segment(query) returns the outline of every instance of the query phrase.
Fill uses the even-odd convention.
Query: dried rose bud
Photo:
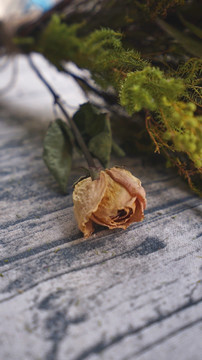
[[[126,229],[131,223],[142,221],[144,217],[144,212],[146,205],[145,191],[141,184],[140,180],[132,175],[130,172],[124,169],[114,167],[100,172],[99,178],[94,181],[89,177],[76,184],[73,194],[74,210],[79,228],[83,233],[85,237],[89,237],[94,232],[93,222],[107,227],[111,229],[118,228]]]

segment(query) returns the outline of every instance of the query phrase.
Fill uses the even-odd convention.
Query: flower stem
[[[79,130],[77,126],[74,122],[73,120],[68,114],[63,105],[59,95],[56,93],[52,86],[48,83],[34,63],[30,55],[28,57],[29,64],[38,77],[44,84],[50,92],[52,94],[54,101],[55,105],[56,103],[64,115],[67,121],[70,125],[72,130],[79,145],[83,153],[88,164],[90,173],[93,180],[95,179],[96,175],[92,175],[97,171],[95,170],[98,170],[92,157],[87,147]]]

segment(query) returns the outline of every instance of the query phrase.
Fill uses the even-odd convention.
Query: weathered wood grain
[[[84,240],[75,223],[72,205],[72,182],[78,175],[77,162],[75,162],[67,196],[60,194],[59,189],[45,167],[41,157],[43,136],[48,123],[39,119],[14,115],[8,107],[0,107],[0,274],[0,360],[28,359],[33,360],[95,360],[100,359],[111,360],[152,360],[156,359],[167,360],[200,360],[202,351],[201,333],[202,325],[202,269],[200,199],[189,190],[187,186],[174,172],[159,165],[153,165],[144,159],[127,159],[126,164],[142,181],[147,193],[148,203],[145,220],[141,223],[132,225],[127,231],[111,231],[98,227],[95,234],[88,240]],[[39,92],[34,98],[39,101],[41,96]]]

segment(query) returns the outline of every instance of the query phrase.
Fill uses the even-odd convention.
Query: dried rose
[[[145,191],[141,184],[140,180],[132,175],[130,172],[124,169],[114,167],[100,172],[98,180],[93,180],[89,177],[77,183],[74,190],[73,195],[74,208],[75,216],[77,220],[79,228],[83,233],[85,237],[89,237],[94,232],[93,222],[107,227],[111,229],[118,228],[126,229],[131,223],[142,221],[144,217],[144,212],[146,205]]]

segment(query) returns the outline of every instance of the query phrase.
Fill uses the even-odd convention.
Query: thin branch
[[[104,91],[100,90],[88,83],[88,81],[81,77],[64,68],[64,65],[62,68],[62,71],[68,75],[69,75],[79,83],[80,83],[79,85],[83,84],[83,86],[88,88],[89,90],[89,91],[93,92],[98,96],[104,99],[109,105],[113,105],[117,104],[118,100],[116,95],[111,94],[107,93]]]
[[[68,114],[64,107],[59,95],[57,94],[53,88],[47,81],[40,72],[39,70],[33,62],[33,61],[30,55],[28,57],[29,64],[38,77],[44,84],[50,92],[52,94],[54,101],[55,105],[56,103],[64,115],[66,119],[70,125],[72,130],[79,145],[85,157],[88,164],[90,171],[92,167],[92,169],[96,170],[97,168],[93,159],[86,145],[80,132],[78,128],[71,117]]]

